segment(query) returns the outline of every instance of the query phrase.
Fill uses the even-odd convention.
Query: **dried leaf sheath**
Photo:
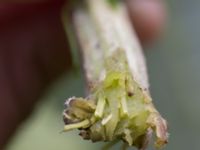
[[[166,143],[168,138],[166,121],[159,114],[154,107],[148,92],[148,83],[145,62],[140,46],[134,32],[131,27],[125,7],[120,2],[116,7],[112,7],[106,0],[86,0],[87,7],[76,10],[73,17],[77,36],[81,47],[81,51],[83,59],[83,65],[89,89],[89,95],[86,99],[73,97],[66,101],[66,108],[64,111],[64,119],[66,124],[63,131],[66,131],[77,128],[81,130],[80,134],[83,138],[92,140],[93,141],[111,141],[121,139],[130,146],[135,146],[142,150],[145,149],[153,131],[155,131],[157,137],[156,144],[157,147],[161,147]]]

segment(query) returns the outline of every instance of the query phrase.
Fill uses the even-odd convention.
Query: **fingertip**
[[[164,2],[161,0],[127,0],[127,5],[129,9],[131,19],[134,25],[134,27],[138,35],[140,40],[141,40],[142,44],[148,43],[153,41],[161,35],[165,26],[166,20],[166,10]]]

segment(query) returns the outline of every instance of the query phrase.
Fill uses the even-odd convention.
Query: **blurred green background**
[[[169,22],[165,37],[145,51],[147,59],[151,88],[150,89],[156,106],[164,117],[168,120],[169,124],[170,140],[165,150],[186,150],[191,149],[196,150],[200,149],[199,143],[200,139],[200,98],[199,100],[200,92],[200,28],[200,0],[172,0],[170,1],[165,1],[168,3],[169,15]],[[102,143],[93,144],[89,141],[84,141],[76,134],[78,132],[60,133],[63,127],[62,116],[63,104],[66,98],[73,95],[80,96],[84,96],[84,83],[83,78],[78,71],[73,71],[65,75],[54,84],[38,104],[32,116],[22,125],[13,139],[7,150],[60,150],[67,150],[71,149],[76,150],[96,150],[100,149]]]

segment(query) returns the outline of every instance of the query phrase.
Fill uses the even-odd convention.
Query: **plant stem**
[[[74,27],[81,50],[84,71],[88,87],[88,96],[86,99],[73,97],[67,103],[67,107],[64,112],[64,119],[66,120],[65,131],[76,128],[81,129],[81,136],[86,139],[90,139],[93,141],[113,141],[120,138],[124,140],[129,146],[135,146],[142,150],[146,149],[147,146],[152,134],[152,130],[155,131],[157,139],[155,143],[157,147],[160,147],[167,143],[168,137],[166,121],[161,116],[152,103],[149,91],[149,87],[145,59],[135,32],[130,22],[125,5],[121,2],[115,1],[114,8],[108,0],[85,0],[85,4],[84,7],[78,7],[73,14],[73,19]]]
[[[74,19],[75,27],[81,47],[84,61],[84,67],[86,71],[87,77],[90,81],[96,81],[99,77],[101,80],[101,76],[98,74],[104,75],[103,70],[104,70],[103,66],[103,61],[114,52],[118,49],[124,49],[126,54],[127,59],[134,78],[140,85],[144,89],[148,89],[149,85],[148,84],[148,80],[145,61],[143,53],[139,42],[135,32],[130,21],[127,13],[126,8],[123,3],[118,4],[118,8],[114,9],[104,0],[96,0],[98,1],[91,0],[87,0],[88,6],[89,11],[83,10],[79,10],[75,11],[74,15]]]

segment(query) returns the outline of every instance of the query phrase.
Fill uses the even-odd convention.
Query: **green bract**
[[[121,139],[130,146],[135,146],[143,150],[146,146],[153,130],[156,132],[157,139],[156,142],[156,146],[160,147],[167,142],[167,134],[166,124],[165,120],[161,118],[160,114],[157,112],[152,104],[151,99],[147,91],[139,86],[132,76],[125,58],[124,51],[119,49],[110,56],[105,60],[105,73],[104,78],[100,82],[93,85],[91,91],[90,95],[86,98],[80,98],[72,97],[66,101],[66,108],[64,111],[64,119],[65,123],[64,132],[76,128],[80,130],[80,135],[85,139],[90,139],[95,142],[98,141],[111,141]]]

